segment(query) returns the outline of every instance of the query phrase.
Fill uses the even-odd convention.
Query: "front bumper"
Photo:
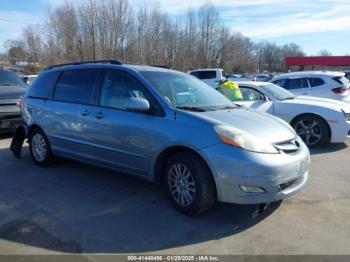
[[[310,154],[303,142],[298,152],[289,154],[285,153],[275,154],[264,154],[251,152],[223,144],[219,144],[202,150],[202,152],[213,172],[217,190],[217,195],[218,201],[239,204],[257,204],[277,201],[288,197],[299,191],[305,184],[308,178],[308,169],[310,161]],[[264,189],[264,192],[258,193],[248,193],[243,191],[239,186],[252,187],[258,187]]]
[[[9,112],[3,113],[5,112],[0,112],[0,133],[5,133],[14,131],[18,125],[20,125],[22,122],[21,116],[19,112]]]
[[[330,142],[333,143],[341,143],[348,139],[350,139],[350,122],[345,121],[341,119],[342,120],[338,120],[336,124],[333,123],[329,121],[328,122],[331,129],[331,138]]]

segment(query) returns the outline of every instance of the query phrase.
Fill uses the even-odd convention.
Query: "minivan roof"
[[[162,66],[153,66],[145,65],[125,64],[120,65],[114,64],[108,64],[88,63],[84,63],[86,64],[72,65],[65,65],[49,68],[45,70],[46,72],[51,71],[59,71],[73,69],[94,68],[116,68],[120,69],[123,68],[127,68],[136,71],[156,71],[160,72],[162,71],[166,72],[173,71]]]
[[[107,67],[111,68],[112,67],[116,67],[121,68],[119,67],[129,68],[138,71],[156,71],[164,71],[169,70],[168,66],[162,65],[147,65],[139,64],[125,63],[125,64],[118,60],[97,60],[95,61],[88,61],[76,62],[53,65],[52,65],[43,70],[45,71],[52,70],[72,69],[85,68],[94,68]]]

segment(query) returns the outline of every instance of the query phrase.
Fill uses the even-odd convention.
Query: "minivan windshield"
[[[17,86],[24,87],[25,85],[25,84],[15,73],[8,71],[4,70],[0,70],[0,87],[3,86]]]
[[[275,99],[281,101],[281,100],[292,99],[295,97],[292,93],[285,89],[277,85],[271,83],[267,83],[265,84],[260,86],[267,94],[271,96]]]
[[[162,95],[167,102],[176,107],[181,109],[195,111],[217,110],[224,109],[235,108],[236,106],[228,99],[213,88],[194,77],[190,75],[178,72],[140,71],[141,75]]]

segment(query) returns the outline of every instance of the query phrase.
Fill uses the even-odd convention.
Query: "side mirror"
[[[127,103],[127,108],[125,108],[129,111],[138,112],[143,112],[143,113],[151,111],[150,110],[150,106],[149,101],[143,98],[139,98],[131,97],[133,98],[128,98]]]

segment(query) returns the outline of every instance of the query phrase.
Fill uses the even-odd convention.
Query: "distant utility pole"
[[[139,45],[140,59],[141,65],[143,62],[143,56],[142,47],[141,32],[141,27],[139,27],[138,29]]]

